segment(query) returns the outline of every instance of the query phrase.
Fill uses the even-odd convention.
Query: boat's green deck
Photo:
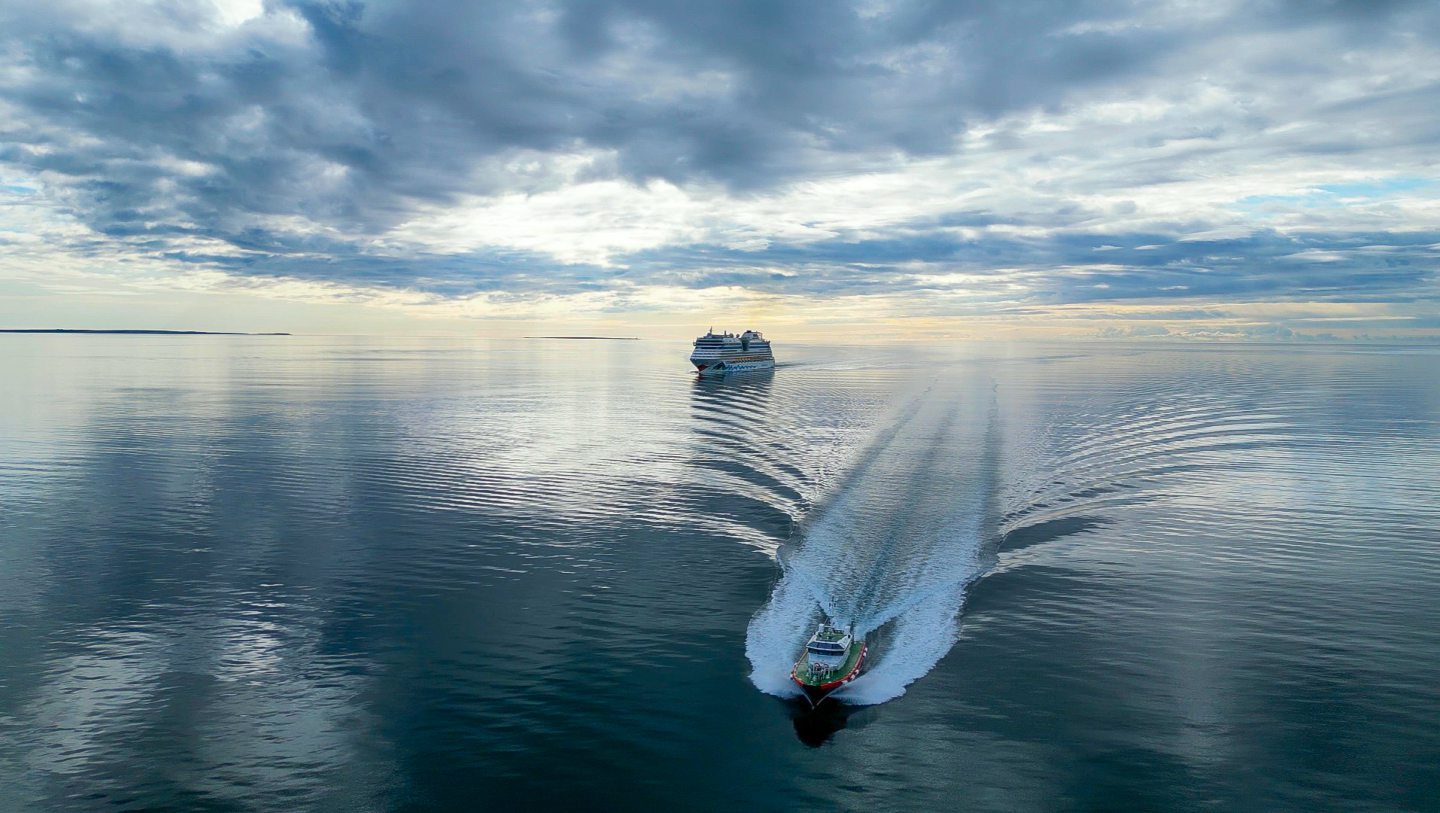
[[[853,670],[858,662],[864,648],[863,642],[857,641],[851,645],[844,664],[837,670],[818,675],[813,674],[810,669],[810,656],[807,650],[804,657],[795,670],[795,675],[801,682],[811,685],[820,685],[839,679]]]

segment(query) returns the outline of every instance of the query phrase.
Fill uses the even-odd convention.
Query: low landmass
[[[639,340],[639,337],[598,336],[526,336],[525,339],[553,339],[576,340]]]
[[[254,336],[288,336],[292,334],[279,332],[263,333],[177,330],[139,329],[0,329],[0,333],[41,334],[128,334],[151,335],[231,335]]]

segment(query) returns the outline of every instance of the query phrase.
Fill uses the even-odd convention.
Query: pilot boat
[[[836,624],[822,623],[806,644],[805,651],[792,669],[791,678],[804,692],[814,706],[834,691],[858,677],[864,663],[867,645],[863,638],[857,639],[848,627]]]

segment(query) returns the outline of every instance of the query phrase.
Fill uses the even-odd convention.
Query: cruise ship
[[[738,335],[727,332],[716,335],[711,327],[706,334],[695,339],[690,360],[701,376],[716,375],[737,371],[774,368],[774,359],[770,344],[758,331],[748,330]]]

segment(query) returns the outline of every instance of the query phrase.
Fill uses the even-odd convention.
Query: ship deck
[[[817,676],[810,671],[809,652],[795,668],[795,677],[801,682],[815,687],[841,678],[855,669],[864,650],[864,641],[856,641],[852,645],[843,664],[838,670],[827,672],[822,676]]]

